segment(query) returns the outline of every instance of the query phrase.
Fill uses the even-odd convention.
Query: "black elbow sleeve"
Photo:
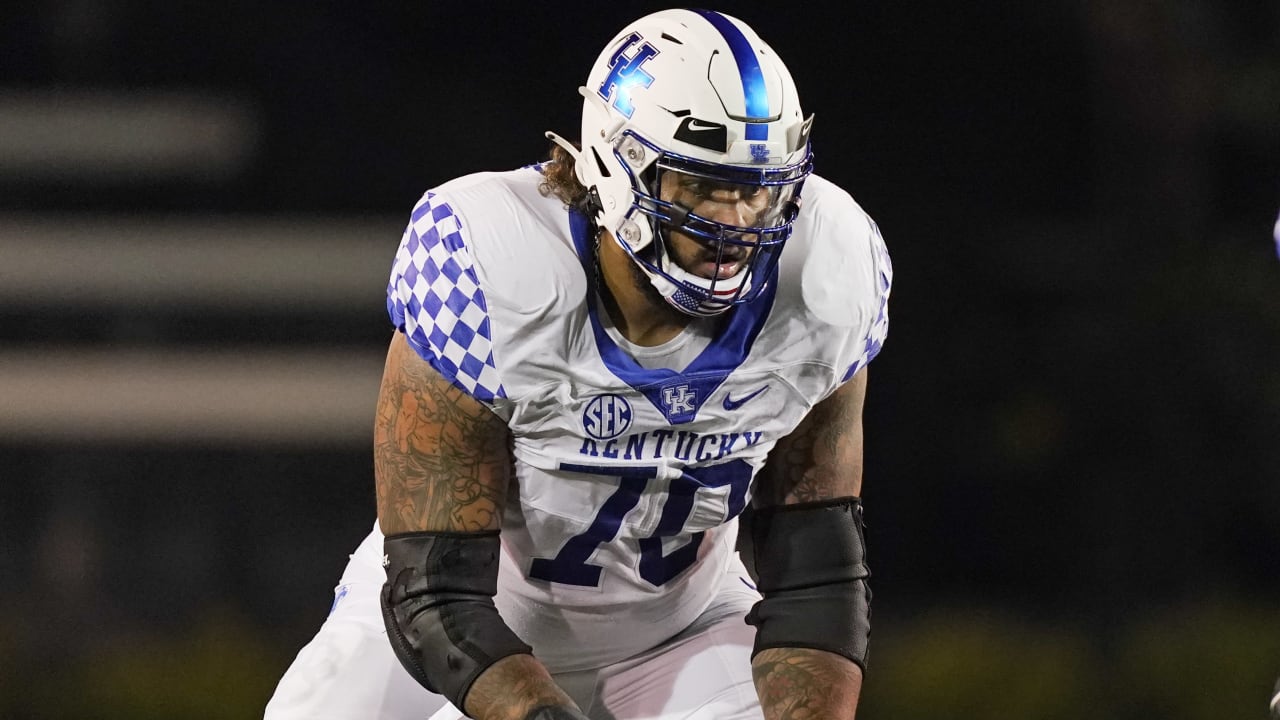
[[[381,595],[384,622],[392,648],[405,669],[427,689],[445,696],[459,708],[463,708],[465,697],[475,679],[493,663],[512,654],[531,653],[531,647],[521,641],[502,620],[494,604],[500,547],[497,531],[486,533],[404,533],[384,538],[384,564],[388,578]]]
[[[866,580],[871,576],[866,563],[861,504],[859,498],[841,498],[836,500],[768,508],[758,511],[752,531],[758,586],[763,596],[749,614],[746,621],[758,629],[753,654],[769,648],[794,647],[818,649],[842,655],[865,669],[869,641],[871,592]]]

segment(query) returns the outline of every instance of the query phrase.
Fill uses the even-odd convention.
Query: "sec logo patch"
[[[633,413],[630,403],[619,395],[609,394],[596,397],[589,401],[582,415],[583,428],[587,435],[598,440],[607,440],[618,436],[626,432],[632,424]]]

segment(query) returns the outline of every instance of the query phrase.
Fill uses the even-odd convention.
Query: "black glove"
[[[590,720],[587,716],[578,711],[560,706],[545,705],[536,708],[531,711],[525,716],[525,720]]]

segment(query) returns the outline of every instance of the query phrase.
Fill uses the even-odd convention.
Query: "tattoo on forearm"
[[[801,649],[773,649],[762,652],[753,663],[753,676],[765,717],[769,720],[812,720],[853,717],[861,684],[860,670],[852,662],[823,653]]]
[[[465,699],[466,709],[475,718],[509,718],[513,720],[524,718],[531,710],[544,705],[561,705],[567,707],[575,707],[573,702],[551,678],[539,661],[528,655],[509,656],[494,664],[481,675],[472,686]]]
[[[496,529],[505,499],[509,462],[508,432],[499,418],[437,374],[398,339],[389,356],[377,407],[374,456],[379,515],[385,533],[430,529],[438,531],[479,531]]]
[[[859,494],[861,486],[862,466],[862,432],[861,419],[864,376],[858,377],[825,401],[814,408],[792,433],[780,441],[771,453],[762,474],[756,497],[761,504],[771,505],[809,502]]]

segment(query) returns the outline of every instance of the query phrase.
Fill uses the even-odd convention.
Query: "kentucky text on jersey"
[[[724,458],[737,449],[757,445],[764,432],[754,431],[700,435],[694,432],[671,430],[656,430],[602,441],[584,437],[579,453],[585,456],[629,460],[672,458],[683,462],[698,463]]]

